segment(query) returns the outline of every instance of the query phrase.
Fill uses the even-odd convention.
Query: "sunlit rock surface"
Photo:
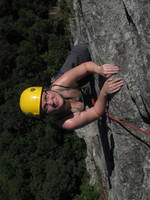
[[[111,98],[109,98],[108,108],[108,112],[112,114],[115,118],[122,120],[137,127],[150,132],[150,0],[102,0],[74,0],[69,2],[72,11],[71,26],[71,30],[73,39],[76,44],[81,43],[88,43],[93,61],[99,64],[110,63],[120,66],[121,72],[116,76],[123,77],[126,83],[121,91]],[[97,122],[95,122],[83,129],[79,130],[80,134],[86,141],[88,150],[87,167],[91,175],[91,182],[94,183],[98,181],[102,190],[102,199],[115,200],[150,200],[150,134],[149,136],[121,125],[104,116]],[[96,76],[95,86],[98,93],[99,77]]]

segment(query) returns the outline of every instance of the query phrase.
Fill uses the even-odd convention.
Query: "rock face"
[[[140,128],[150,132],[150,65],[150,35],[150,0],[103,0],[73,0],[68,2],[72,9],[71,30],[74,42],[79,43],[88,43],[93,61],[99,64],[110,63],[120,66],[121,72],[116,76],[123,77],[126,83],[121,91],[109,99],[108,110],[114,117]],[[87,162],[87,166],[91,176],[92,184],[98,180],[101,185],[102,191],[102,199],[115,200],[150,200],[150,136],[131,129],[112,120],[104,115],[99,121],[87,126],[81,134],[84,138],[87,144],[88,153]],[[99,77],[96,77],[96,88],[98,81]]]

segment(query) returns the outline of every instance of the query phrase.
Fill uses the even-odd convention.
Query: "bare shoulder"
[[[65,87],[77,87],[77,83],[72,79],[70,79],[70,77],[68,73],[67,72],[65,73],[60,77],[56,80],[54,81],[52,85],[54,85],[54,87],[58,87],[55,85],[61,85]]]

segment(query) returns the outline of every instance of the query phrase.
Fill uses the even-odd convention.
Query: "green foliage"
[[[85,170],[84,165],[82,167],[79,163],[83,158],[84,153],[83,152],[83,144],[80,140],[80,142],[77,140],[73,136],[69,136],[63,145],[56,148],[52,148],[52,150],[47,152],[48,153],[45,152],[44,158],[47,157],[50,159],[43,159],[41,156],[41,159],[34,160],[31,170],[33,179],[31,184],[31,188],[32,192],[36,197],[36,199],[50,199],[54,200],[63,199],[71,199],[73,195],[77,189],[77,185],[80,184],[81,176],[83,176]],[[79,152],[75,151],[70,147],[73,145],[75,149],[77,147],[81,147],[81,151]],[[68,152],[69,150],[69,154],[68,156]]]
[[[66,24],[67,23],[68,25],[68,18],[71,17],[71,7],[70,9],[68,2],[67,4],[67,0],[59,0],[59,4],[60,4],[61,11],[63,11],[63,12],[62,16]]]
[[[74,199],[73,197],[73,200],[99,200],[100,196],[100,195],[96,187],[97,186],[93,186],[88,184],[82,184],[81,187],[81,193],[80,195],[76,195]]]
[[[84,176],[82,178],[82,183],[80,185],[80,189],[78,193],[73,197],[73,200],[99,200],[103,197],[102,196],[101,192],[97,185],[93,185],[89,184],[90,178],[89,173],[86,171],[85,170]]]

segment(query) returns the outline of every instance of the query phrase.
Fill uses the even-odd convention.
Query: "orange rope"
[[[142,129],[136,127],[121,120],[114,118],[111,114],[107,113],[107,116],[111,119],[119,123],[128,127],[129,128],[134,130],[145,134],[146,135],[150,135],[150,132],[148,132]],[[93,98],[92,97],[91,101],[94,106],[95,103],[95,99]]]
[[[144,133],[146,135],[150,135],[150,132],[148,132],[142,129],[136,127],[121,120],[114,118],[111,114],[107,113],[107,116],[111,119],[123,125],[127,126],[127,127],[139,132]]]

